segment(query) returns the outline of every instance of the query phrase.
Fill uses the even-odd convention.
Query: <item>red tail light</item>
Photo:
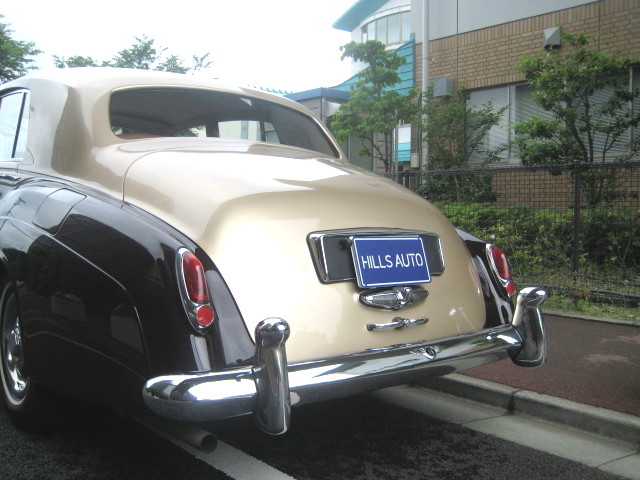
[[[516,286],[513,280],[508,261],[505,253],[497,247],[488,244],[487,248],[489,255],[490,262],[495,274],[506,291],[509,296],[513,295],[516,290]]]
[[[191,322],[196,329],[200,331],[212,324],[215,319],[215,312],[210,302],[209,292],[206,280],[205,270],[200,260],[192,253],[186,249],[179,250],[178,267],[180,279],[180,284],[184,307]]]
[[[192,253],[187,251],[182,257],[183,273],[187,292],[189,299],[195,303],[203,304],[209,302],[209,299],[203,265],[198,258]]]
[[[196,314],[196,320],[201,327],[206,327],[212,324],[215,318],[215,313],[213,309],[210,305],[203,305],[197,309]]]

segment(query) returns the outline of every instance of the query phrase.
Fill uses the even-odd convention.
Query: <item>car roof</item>
[[[275,94],[247,87],[234,86],[196,74],[182,74],[178,73],[126,68],[104,67],[81,67],[77,68],[61,68],[38,70],[16,80],[1,85],[0,89],[4,90],[12,88],[29,87],[34,81],[40,84],[47,83],[63,85],[80,92],[85,91],[103,91],[103,93],[123,88],[130,88],[150,86],[197,88],[211,89],[233,93],[249,95],[282,104],[308,113],[307,109],[296,102]]]
[[[242,87],[231,87],[192,75],[132,69],[95,67],[79,68],[44,70],[35,72],[0,86],[0,94],[14,90],[24,89],[29,91],[30,99],[27,145],[24,156],[19,163],[18,168],[50,175],[61,176],[71,180],[78,180],[117,195],[122,191],[122,179],[129,165],[144,152],[134,144],[125,145],[112,131],[109,113],[112,93],[139,88],[175,88],[198,89],[242,95],[277,103],[313,118],[313,114],[305,107],[291,100],[269,93]],[[152,150],[169,147],[158,143],[144,148]],[[165,143],[172,140],[172,145],[179,141],[186,142],[190,140],[164,139]]]

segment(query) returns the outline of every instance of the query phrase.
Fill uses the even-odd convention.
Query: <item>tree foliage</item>
[[[99,62],[89,56],[87,57],[77,55],[66,58],[53,55],[54,65],[58,68],[66,68],[89,67],[95,67],[100,66]]]
[[[347,141],[351,135],[362,142],[362,149],[359,153],[382,161],[386,171],[389,171],[392,159],[392,142],[394,130],[400,121],[413,121],[418,108],[409,96],[402,95],[391,89],[401,81],[397,69],[405,63],[405,59],[396,53],[386,50],[383,43],[371,40],[365,43],[351,42],[342,47],[341,59],[350,58],[356,62],[362,62],[368,66],[360,72],[357,82],[352,86],[349,100],[340,106],[331,123],[331,128],[339,141]]]
[[[9,24],[5,24],[0,21],[0,84],[24,75],[30,70],[35,68],[30,64],[35,60],[31,58],[43,52],[35,48],[34,42],[26,42],[14,40],[11,35],[14,32],[9,28]],[[0,19],[5,18],[1,14]]]
[[[483,164],[497,162],[500,158],[500,153],[504,151],[506,147],[491,149],[483,148],[484,139],[491,128],[499,124],[503,113],[509,106],[502,107],[496,110],[491,101],[479,107],[474,106],[469,104],[470,94],[462,88],[458,88],[452,95],[435,97],[433,84],[425,93],[422,108],[423,119],[422,128],[424,139],[429,144],[429,168],[440,169],[457,169],[469,166],[469,160],[474,152],[480,153],[484,157]]]
[[[422,105],[422,128],[424,140],[428,143],[428,170],[457,170],[467,168],[473,152],[483,155],[483,164],[493,163],[500,159],[500,154],[507,146],[494,149],[483,148],[484,139],[493,126],[498,125],[507,106],[496,110],[490,101],[479,107],[468,104],[470,94],[462,88],[458,88],[452,95],[435,97],[433,84],[424,94]],[[450,175],[428,176],[428,180],[420,189],[419,193],[432,201],[461,202],[490,202],[496,199],[492,191],[491,174],[475,175],[467,175],[451,172]]]
[[[630,60],[620,58],[606,47],[599,49],[592,45],[595,38],[588,35],[563,32],[562,37],[563,45],[560,50],[543,51],[536,55],[523,57],[517,64],[518,70],[523,73],[530,89],[532,101],[550,113],[549,118],[535,118],[515,124],[516,141],[524,165],[582,164],[591,165],[604,162],[614,157],[620,161],[636,157],[640,151],[640,132],[637,128],[640,121],[640,112],[632,109],[633,101],[640,96],[640,90],[631,91],[629,84]],[[593,206],[615,195],[616,178],[588,170],[583,180],[583,193],[589,205]]]
[[[185,66],[179,56],[167,54],[167,48],[156,48],[154,40],[144,35],[140,37],[135,37],[135,43],[130,47],[116,53],[111,60],[99,61],[92,58],[77,55],[66,58],[54,55],[54,65],[59,68],[68,68],[92,66],[97,66],[129,68],[164,71],[178,73],[184,73],[208,68],[213,62],[209,60],[209,53],[199,56],[193,55],[192,59],[193,63],[192,67]]]
[[[136,42],[129,48],[119,51],[108,64],[110,66],[124,68],[132,68],[148,70],[155,69],[154,67],[157,65],[161,55],[166,51],[165,47],[158,52],[154,45],[155,41],[143,35],[142,37],[136,37]]]

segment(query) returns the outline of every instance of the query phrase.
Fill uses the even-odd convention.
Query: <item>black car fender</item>
[[[468,250],[479,277],[485,303],[486,317],[485,329],[497,326],[511,323],[514,313],[514,308],[510,298],[506,293],[501,285],[499,285],[491,271],[491,267],[489,259],[487,255],[487,247],[488,243],[460,229],[455,229]]]
[[[229,363],[250,361],[254,347],[231,297],[214,265],[192,242],[165,224],[112,197],[85,187],[44,179],[26,181],[5,192],[0,200],[0,244],[4,278],[14,284],[18,294],[26,362],[33,377],[52,389],[102,403],[123,405],[139,401],[142,384],[150,377],[165,373],[205,371],[222,368]],[[185,315],[177,286],[176,253],[180,247],[190,248],[207,266],[207,276],[217,284],[214,298],[226,314],[225,321],[233,323],[235,336],[231,342],[222,334],[218,324],[204,335],[193,330]],[[224,348],[225,337],[229,348]]]

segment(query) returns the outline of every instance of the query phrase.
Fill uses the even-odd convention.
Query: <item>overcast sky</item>
[[[36,60],[39,68],[53,67],[52,55],[68,57],[75,55],[90,56],[99,61],[110,59],[115,53],[132,45],[136,36],[146,35],[155,40],[155,46],[168,47],[168,52],[179,56],[190,66],[192,54],[201,55],[209,51],[214,64],[207,74],[229,83],[290,91],[299,91],[339,84],[352,74],[348,61],[341,62],[339,47],[350,40],[350,34],[331,28],[333,24],[356,0],[188,0],[184,1],[148,0],[32,0],[26,2],[4,1],[0,13],[6,17],[1,22],[10,24],[13,39],[35,42],[37,48],[45,52]]]

